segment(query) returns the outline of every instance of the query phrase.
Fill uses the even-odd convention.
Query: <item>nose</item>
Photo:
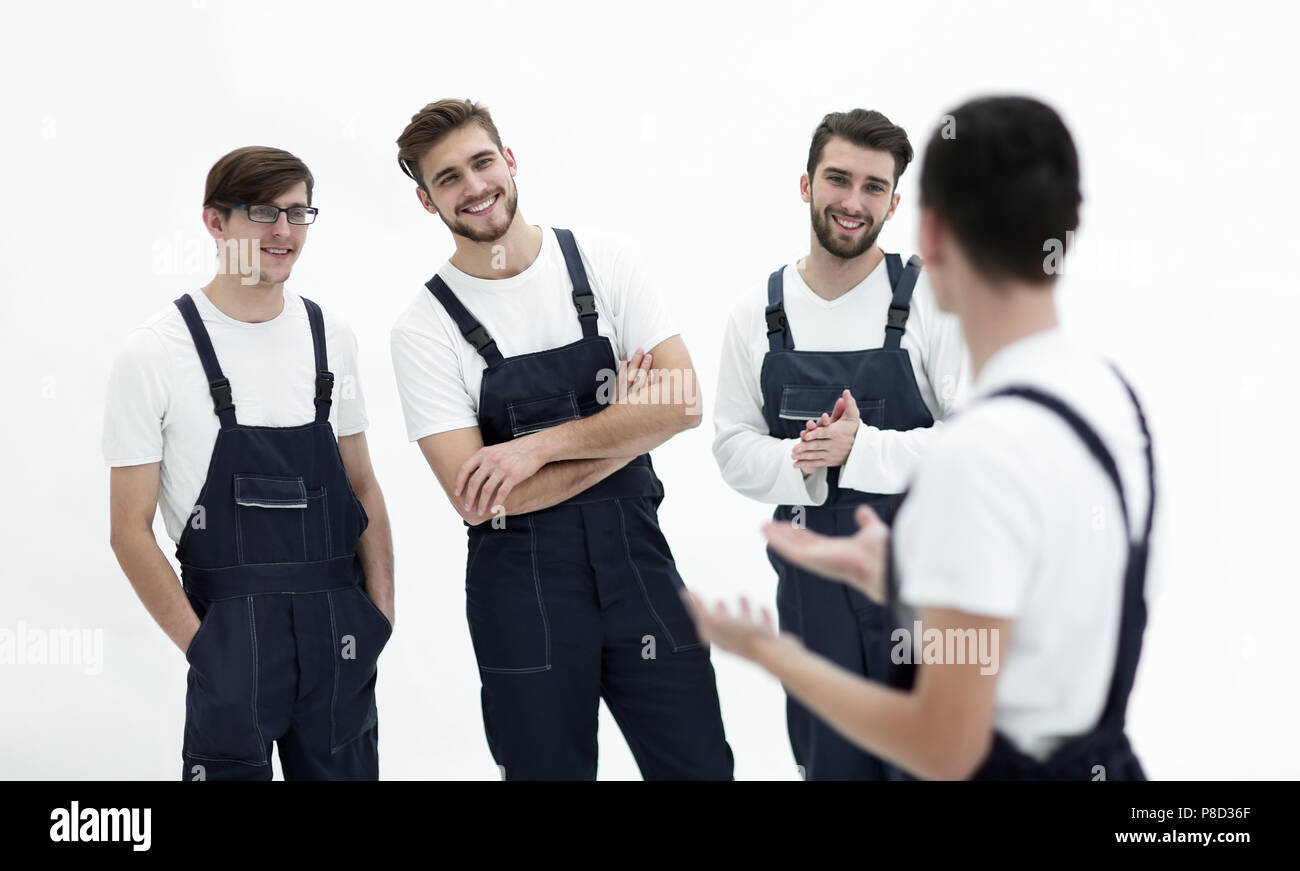
[[[854,216],[862,216],[867,213],[866,204],[860,192],[856,190],[843,199],[840,205],[843,211]]]
[[[466,204],[471,204],[483,197],[492,186],[482,177],[476,174],[472,173],[466,176],[465,192],[467,193]]]
[[[270,227],[270,232],[273,237],[280,238],[288,237],[292,231],[292,227],[289,223],[287,215],[287,211],[281,211],[276,220]]]

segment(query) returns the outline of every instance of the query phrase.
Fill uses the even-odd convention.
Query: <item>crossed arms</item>
[[[422,452],[458,514],[470,525],[479,525],[495,513],[520,514],[556,505],[593,485],[677,433],[699,425],[702,417],[699,394],[681,396],[658,390],[664,371],[694,381],[691,357],[680,335],[662,341],[645,354],[639,349],[619,372],[618,399],[596,414],[490,446],[483,446],[480,428],[473,426],[427,436],[418,441]]]

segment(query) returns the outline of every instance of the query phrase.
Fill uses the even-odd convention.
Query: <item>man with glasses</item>
[[[310,301],[284,288],[318,212],[310,204],[314,178],[300,159],[280,149],[247,146],[222,157],[207,174],[203,224],[224,256],[216,277],[199,292],[184,294],[131,334],[110,375],[102,448],[110,468],[111,543],[119,562],[147,610],[189,661],[182,778],[188,780],[269,780],[272,743],[276,743],[284,779],[378,779],[376,662],[393,629],[393,565],[391,539],[383,497],[370,465],[364,432],[367,425],[352,331]],[[180,564],[182,584],[154,538],[152,522],[159,505]]]

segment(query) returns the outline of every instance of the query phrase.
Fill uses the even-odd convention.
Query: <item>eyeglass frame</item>
[[[311,220],[304,222],[295,222],[289,219],[286,213],[286,219],[290,224],[297,226],[310,226],[319,214],[319,208],[310,206],[302,206],[280,207],[267,203],[238,204],[229,208],[244,211],[248,213],[249,220],[256,223],[273,224],[277,222],[281,212],[287,213],[293,209],[302,209],[311,216]],[[260,207],[277,209],[274,218],[268,221],[259,221],[252,218],[250,210],[254,207]]]

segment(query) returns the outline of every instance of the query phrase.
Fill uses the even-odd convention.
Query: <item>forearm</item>
[[[927,448],[942,431],[944,423],[937,420],[932,426],[903,430],[887,430],[864,424],[860,425],[851,450],[841,469],[838,483],[843,487],[869,493],[898,493],[905,489]]]
[[[720,430],[715,438],[713,452],[724,481],[742,495],[768,504],[817,506],[824,503],[828,494],[825,469],[801,470],[794,467],[791,451],[800,441],[795,438],[783,439],[746,429]]]
[[[676,434],[699,424],[701,416],[684,403],[655,404],[646,402],[610,405],[596,414],[564,423],[523,437],[534,440],[548,463],[562,460],[631,457],[646,453]]]
[[[872,754],[889,760],[903,769],[922,776],[935,776],[941,773],[934,760],[943,757],[944,748],[936,746],[938,736],[928,726],[917,695],[885,686],[852,673],[808,650],[794,636],[782,635],[767,642],[757,661],[782,682],[787,691],[846,738]]]
[[[390,522],[382,492],[377,483],[355,494],[365,510],[369,522],[357,545],[357,549],[365,577],[366,593],[376,606],[388,616],[392,623],[395,612],[394,585],[395,567]]]
[[[518,515],[551,507],[587,489],[629,463],[633,456],[608,458],[564,460],[548,463],[536,473],[515,487],[508,496],[503,506],[505,515]],[[472,514],[465,519],[473,525],[491,520],[491,513],[483,515]]]
[[[147,611],[168,637],[184,652],[199,627],[200,622],[191,605],[172,566],[158,546],[151,530],[140,530],[113,536],[112,548],[122,569]]]

